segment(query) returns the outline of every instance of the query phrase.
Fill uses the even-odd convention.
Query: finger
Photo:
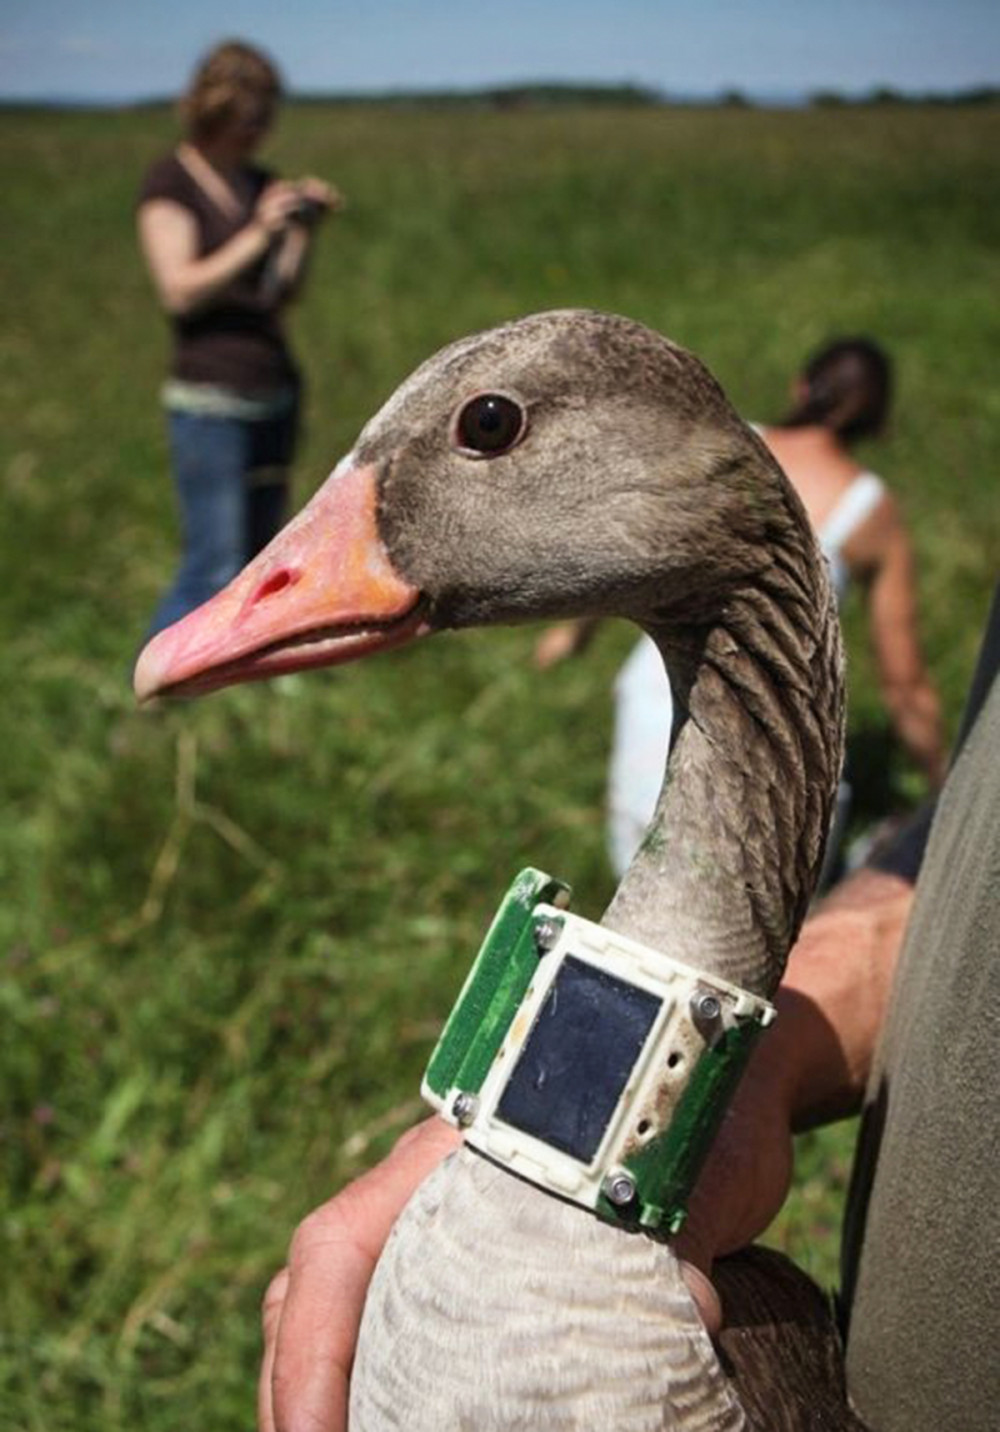
[[[417,1187],[441,1161],[462,1143],[462,1135],[438,1117],[432,1116],[405,1132],[397,1141],[387,1158],[343,1191],[363,1201],[364,1217],[358,1222],[358,1231],[373,1259],[377,1257],[397,1218]]]
[[[723,1311],[720,1297],[713,1283],[701,1270],[691,1263],[681,1259],[680,1267],[682,1275],[686,1283],[707,1331],[712,1338],[716,1337],[721,1330],[723,1323]]]
[[[710,1277],[718,1242],[711,1225],[711,1220],[700,1216],[711,1209],[700,1203],[696,1194],[690,1201],[688,1218],[681,1233],[673,1242],[674,1251],[678,1258],[682,1274],[708,1332],[714,1338],[721,1328],[723,1321],[721,1301]]]
[[[317,179],[308,179],[302,183],[301,191],[304,195],[322,205],[325,212],[332,213],[344,206],[344,197],[337,188]]]
[[[271,1281],[263,1299],[262,1310],[262,1327],[264,1342],[264,1350],[258,1387],[258,1432],[275,1432],[275,1426],[272,1393],[272,1373],[280,1318],[287,1291],[289,1277],[287,1268],[283,1268]]]
[[[349,1241],[332,1233],[327,1243],[314,1243],[311,1261],[300,1254],[290,1267],[288,1292],[281,1313],[269,1377],[274,1432],[284,1432],[287,1428],[308,1426],[312,1432],[342,1432],[346,1428],[349,1374],[366,1291],[374,1266],[370,1259]]]
[[[341,1432],[346,1425],[348,1381],[367,1288],[381,1249],[398,1215],[419,1183],[459,1141],[456,1132],[433,1118],[401,1138],[389,1158],[308,1217],[296,1233],[291,1250],[288,1285],[281,1312],[270,1379],[276,1432],[290,1426],[308,1426],[316,1432]]]

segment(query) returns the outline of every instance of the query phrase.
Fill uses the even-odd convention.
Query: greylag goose
[[[629,617],[652,636],[668,667],[678,715],[663,788],[650,832],[602,918],[606,929],[759,997],[773,992],[808,903],[823,851],[841,761],[843,705],[839,628],[826,572],[803,508],[774,461],[696,357],[624,317],[574,310],[538,314],[456,342],[426,362],[389,399],[303,511],[225,591],[149,644],[136,669],[138,695],[189,694],[363,656],[442,629],[587,615]],[[779,1412],[778,1388],[746,1401],[703,1329],[668,1242],[616,1226],[514,1175],[464,1144],[417,1190],[386,1246],[369,1294],[352,1384],[351,1432],[607,1428],[621,1431],[854,1426],[848,1417]]]

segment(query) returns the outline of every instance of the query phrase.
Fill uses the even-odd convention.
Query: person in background
[[[175,150],[150,166],[140,188],[137,217],[140,245],[173,333],[173,357],[163,396],[168,418],[172,465],[183,524],[183,556],[176,578],[154,613],[149,635],[174,622],[218,591],[268,542],[285,520],[300,404],[300,377],[283,330],[282,311],[301,284],[316,225],[342,202],[336,190],[316,177],[285,182],[252,159],[272,127],[281,91],[280,77],[268,57],[242,42],[226,42],[203,58],[180,105],[185,134]]]
[[[891,364],[882,349],[868,338],[840,338],[815,353],[794,383],[792,408],[779,424],[756,429],[799,493],[826,555],[836,595],[841,601],[851,579],[863,585],[882,696],[896,734],[935,791],[944,777],[945,747],[938,694],[926,670],[918,638],[916,588],[912,548],[898,506],[880,478],[859,466],[850,452],[856,442],[882,433],[888,416],[892,389]],[[673,717],[670,689],[658,650],[648,637],[643,637],[625,662],[615,682],[615,724],[608,787],[608,839],[612,864],[619,875],[627,867],[650,821],[660,789]],[[593,633],[595,622],[574,622],[548,629],[536,648],[536,663],[543,668],[584,648]],[[851,793],[845,782],[841,788],[823,884],[830,875],[847,819]]]

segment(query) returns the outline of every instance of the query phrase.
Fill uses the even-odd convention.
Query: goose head
[[[363,650],[435,629],[579,614],[708,621],[733,585],[767,562],[766,540],[788,497],[777,469],[698,360],[637,323],[583,310],[537,315],[453,344],[422,365],[387,402],[300,517],[218,598],[153,642],[140,660],[135,681],[141,698],[163,692],[192,693],[314,664],[351,659]]]
[[[837,627],[822,562],[803,509],[777,465],[696,357],[633,321],[588,310],[541,313],[454,343],[423,364],[388,400],[304,510],[222,593],[153,640],[140,657],[135,680],[138,695],[186,694],[351,659],[443,629],[571,616],[615,616],[633,619],[656,639],[669,668],[678,713],[668,775],[653,831],[605,919],[650,944],[670,929],[673,949],[765,993],[773,986],[810,894],[839,771],[842,711]]]

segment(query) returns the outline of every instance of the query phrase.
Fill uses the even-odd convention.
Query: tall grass
[[[571,879],[581,911],[596,916],[611,891],[600,818],[613,672],[632,637],[609,628],[587,660],[536,677],[530,631],[462,635],[371,663],[148,715],[133,710],[128,670],[178,545],[156,394],[167,343],[134,248],[131,210],[140,171],[173,137],[169,115],[0,114],[5,237],[0,459],[3,488],[2,786],[0,952],[0,1156],[3,1166],[0,1398],[3,1426],[40,1432],[249,1425],[260,1294],[298,1216],[378,1155],[417,1114],[414,1090],[438,1025],[508,877],[527,861]],[[380,401],[415,363],[453,336],[537,308],[582,304],[630,313],[699,351],[749,416],[776,416],[802,354],[832,332],[870,330],[898,355],[901,388],[894,434],[872,457],[902,499],[918,544],[927,652],[954,726],[1000,549],[1000,400],[995,384],[998,203],[996,110],[692,111],[441,113],[315,107],[287,112],[272,157],[286,172],[317,171],[341,184],[350,205],[323,236],[294,332],[311,383],[299,496],[313,489]],[[772,1236],[828,1283],[835,1277],[835,1229],[851,1139],[837,1130],[802,1145],[798,1189]],[[859,613],[850,612],[853,722],[868,729],[880,719]],[[918,782],[894,756],[896,797],[914,796]]]

